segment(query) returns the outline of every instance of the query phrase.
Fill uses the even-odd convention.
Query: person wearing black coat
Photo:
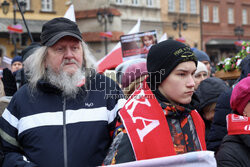
[[[221,143],[223,138],[227,133],[226,119],[226,115],[233,112],[230,105],[230,100],[232,92],[232,89],[230,89],[221,94],[219,98],[218,99],[217,104],[215,109],[215,113],[213,122],[211,126],[210,132],[208,136],[207,147],[208,150],[214,151],[216,152],[220,146]],[[250,55],[247,55],[242,61],[240,65],[241,73],[240,77],[237,79],[236,83],[245,78],[250,72]]]
[[[222,140],[227,133],[226,120],[226,115],[233,112],[232,111],[230,105],[230,99],[232,91],[232,89],[229,89],[221,94],[218,98],[217,103],[215,109],[215,113],[213,121],[211,126],[209,136],[208,134],[207,149],[213,151],[217,151],[222,141]]]
[[[250,135],[227,135],[223,140],[220,149],[216,155],[217,163],[217,167],[249,167],[250,165]]]
[[[250,114],[250,74],[249,76],[240,81],[235,87],[232,92],[230,100],[230,105],[233,110],[236,114],[231,114],[227,116],[227,125],[228,135],[224,137],[223,141],[216,155],[217,167],[250,167],[250,135],[248,130]]]
[[[196,93],[198,96],[200,102],[198,107],[198,111],[202,117],[205,123],[206,133],[205,139],[207,144],[208,137],[215,112],[214,110],[219,96],[220,96],[220,94],[229,89],[229,88],[224,81],[219,78],[214,77],[210,77],[202,81],[199,86],[196,92]]]

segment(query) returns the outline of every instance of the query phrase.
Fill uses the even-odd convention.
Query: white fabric
[[[66,12],[64,16],[64,18],[68,18],[70,20],[74,22],[76,22],[74,9],[74,5],[72,3]]]
[[[175,156],[171,156],[146,160],[137,161],[126,163],[119,164],[115,165],[109,165],[107,166],[114,167],[160,167],[215,167],[217,166],[216,161],[214,156],[214,152],[210,151],[198,151],[196,152],[192,152],[184,154],[177,155]]]
[[[46,126],[50,126],[63,125],[63,113],[62,111],[52,112],[41,113],[28,116],[24,117],[19,120],[13,115],[10,113],[8,109],[5,109],[4,113],[3,114],[3,118],[18,130],[18,134],[19,134],[26,130],[37,127]],[[126,101],[125,99],[119,99],[118,102],[114,108],[110,111],[105,107],[95,108],[82,109],[74,110],[66,110],[66,124],[78,123],[79,122],[100,121],[106,121],[110,123],[114,120],[117,115],[117,111],[121,108],[122,108]]]

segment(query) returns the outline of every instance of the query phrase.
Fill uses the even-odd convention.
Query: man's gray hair
[[[32,91],[36,89],[37,82],[41,79],[44,78],[46,78],[46,71],[45,60],[47,55],[48,49],[48,47],[47,46],[43,46],[39,48],[33,53],[33,54],[28,57],[24,63],[24,67],[25,75],[26,75],[28,79],[29,85]],[[86,61],[86,54],[91,54],[86,43],[84,42],[82,42],[83,54],[83,60],[82,69],[83,71],[86,67],[87,66]]]

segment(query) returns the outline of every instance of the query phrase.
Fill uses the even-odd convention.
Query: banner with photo
[[[154,30],[150,30],[152,31],[141,32],[133,34],[123,35],[120,38],[122,51],[123,59],[124,60],[132,59],[137,58],[146,58],[147,56],[147,54],[152,45],[156,44],[157,42],[157,38],[156,31]]]

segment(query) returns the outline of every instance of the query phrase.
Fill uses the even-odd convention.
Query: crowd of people
[[[65,18],[54,18],[43,25],[39,43],[33,43],[23,50],[20,56],[15,56],[11,63],[11,69],[5,68],[0,83],[0,97],[11,97],[6,106],[1,106],[0,129],[0,162],[3,167],[69,167],[113,165],[117,164],[147,160],[158,158],[182,155],[198,151],[202,153],[208,150],[213,151],[213,157],[219,167],[247,167],[250,163],[250,119],[250,55],[241,61],[241,75],[233,86],[228,85],[225,81],[214,76],[211,71],[211,62],[209,56],[203,51],[188,46],[183,43],[170,39],[151,45],[146,58],[139,58],[125,61],[115,68],[103,74],[96,73],[95,70],[87,68],[86,56],[90,53],[87,45],[83,39],[77,24]]]

